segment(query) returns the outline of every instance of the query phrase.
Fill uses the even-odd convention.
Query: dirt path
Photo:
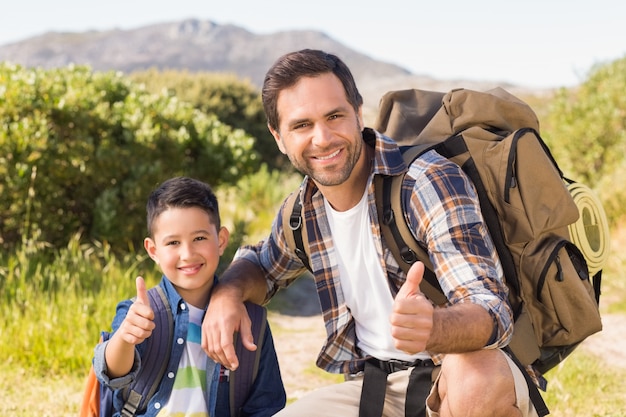
[[[608,366],[626,368],[626,315],[620,314],[606,314],[602,315],[603,331],[591,336],[582,343],[580,347],[590,353],[603,359]]]

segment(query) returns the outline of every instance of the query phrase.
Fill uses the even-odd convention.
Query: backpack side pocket
[[[529,244],[520,260],[523,292],[522,298],[529,312],[539,347],[552,347],[572,345],[601,330],[602,326],[599,312],[584,256],[574,244],[556,235],[549,235],[535,243]]]

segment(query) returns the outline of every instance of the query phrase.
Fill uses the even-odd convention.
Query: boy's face
[[[228,231],[223,227],[218,231],[206,212],[196,207],[189,208],[172,208],[165,211],[158,216],[153,225],[153,237],[144,239],[144,246],[150,256],[159,266],[162,271],[172,283],[185,301],[199,308],[205,308],[219,259],[228,243]]]

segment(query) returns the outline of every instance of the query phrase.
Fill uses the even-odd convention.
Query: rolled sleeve
[[[97,345],[94,354],[93,365],[96,376],[101,383],[114,390],[126,387],[132,383],[136,378],[141,365],[141,358],[136,348],[135,350],[134,361],[130,372],[126,375],[116,378],[109,378],[105,358],[105,351],[109,341],[107,340]]]
[[[503,348],[508,344],[512,336],[513,330],[513,324],[511,312],[509,305],[496,297],[483,297],[479,296],[471,298],[474,303],[483,307],[490,315],[493,321],[493,330],[491,338],[483,348],[488,349]]]

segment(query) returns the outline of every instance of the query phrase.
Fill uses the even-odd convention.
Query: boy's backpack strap
[[[132,417],[140,410],[145,408],[150,398],[155,394],[167,368],[172,348],[173,322],[173,315],[166,295],[159,285],[148,290],[149,300],[155,316],[154,320],[155,326],[151,336],[146,341],[146,348],[141,368],[134,383],[124,393],[126,401],[120,415],[126,417]]]
[[[306,268],[311,272],[311,267],[309,259],[310,257],[307,232],[302,214],[302,205],[300,195],[300,190],[298,189],[291,194],[287,199],[283,208],[283,231],[288,245],[300,259]],[[307,242],[306,246],[303,242]]]
[[[426,251],[416,240],[405,219],[401,194],[404,175],[388,176],[378,174],[375,178],[375,198],[382,235],[400,267],[407,273],[411,265],[417,261],[421,261],[425,264],[424,277],[419,289],[432,301],[438,305],[446,304],[447,300],[433,271],[433,265]],[[403,157],[408,167],[425,149],[415,146],[403,149]]]
[[[258,372],[259,365],[263,342],[265,334],[267,319],[267,312],[266,308],[247,301],[245,304],[251,320],[252,328],[252,333],[257,349],[254,351],[250,351],[244,347],[238,333],[235,334],[235,351],[239,360],[239,367],[235,371],[230,373],[229,384],[229,396],[231,417],[238,417],[241,413],[241,409],[247,398]]]

